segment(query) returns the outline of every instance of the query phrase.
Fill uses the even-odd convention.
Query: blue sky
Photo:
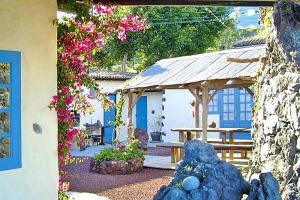
[[[239,8],[235,8],[231,15],[232,18],[236,19],[239,28],[241,28],[258,27],[259,25],[259,9],[256,7],[237,7]],[[62,16],[70,16],[70,14],[67,14],[62,12],[58,12],[58,16],[59,20]]]
[[[259,9],[256,7],[244,8],[246,7],[241,7],[239,8],[235,8],[231,15],[231,17],[237,20],[238,26],[240,28],[258,27],[259,25]]]

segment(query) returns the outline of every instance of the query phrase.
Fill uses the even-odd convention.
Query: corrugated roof
[[[111,71],[107,71],[96,69],[90,69],[89,76],[94,79],[97,80],[128,80],[132,78],[138,74],[135,73],[123,72]]]
[[[261,45],[266,44],[266,39],[262,37],[258,36],[254,36],[254,37],[247,38],[242,40],[239,40],[233,43],[233,48],[245,47],[255,45]]]
[[[125,89],[146,88],[152,88],[162,86],[183,85],[187,84],[212,80],[232,79],[239,78],[241,79],[246,78],[254,78],[257,70],[260,64],[259,62],[245,63],[231,62],[227,61],[227,58],[232,58],[247,59],[256,58],[265,54],[265,45],[261,45],[247,48],[234,49],[210,53],[168,59],[160,60],[141,74],[130,80],[126,85]]]

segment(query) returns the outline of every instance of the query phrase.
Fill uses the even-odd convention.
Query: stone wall
[[[279,3],[275,6],[274,19],[275,28],[273,34],[269,40],[267,50],[267,57],[258,74],[255,94],[256,104],[254,108],[253,121],[254,134],[253,135],[255,143],[253,155],[251,159],[250,165],[252,173],[271,171],[275,176],[279,182],[283,200],[300,199],[300,125],[300,69],[299,65],[300,61],[300,56],[295,52],[299,52],[300,44],[300,24],[299,11],[299,6]]]

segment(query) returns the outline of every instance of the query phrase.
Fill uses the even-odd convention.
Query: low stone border
[[[136,172],[141,172],[143,169],[143,163],[144,163],[143,159],[139,158],[135,158],[137,159],[133,159],[125,161],[103,161],[101,162],[94,159],[91,161],[90,170],[90,171],[95,172],[101,174],[120,175],[126,174],[130,174]]]

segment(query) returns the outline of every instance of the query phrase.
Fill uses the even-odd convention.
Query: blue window
[[[208,110],[209,114],[218,114],[219,112],[219,107],[218,109],[219,104],[218,102],[219,100],[219,96],[218,98],[219,92],[216,93],[218,94],[215,94],[213,98],[209,103]],[[215,91],[213,89],[211,92],[210,90],[210,95],[213,95]]]
[[[0,170],[6,170],[20,168],[21,166],[21,85],[20,87],[21,81],[21,56],[20,52],[8,51],[4,51],[0,50]]]

